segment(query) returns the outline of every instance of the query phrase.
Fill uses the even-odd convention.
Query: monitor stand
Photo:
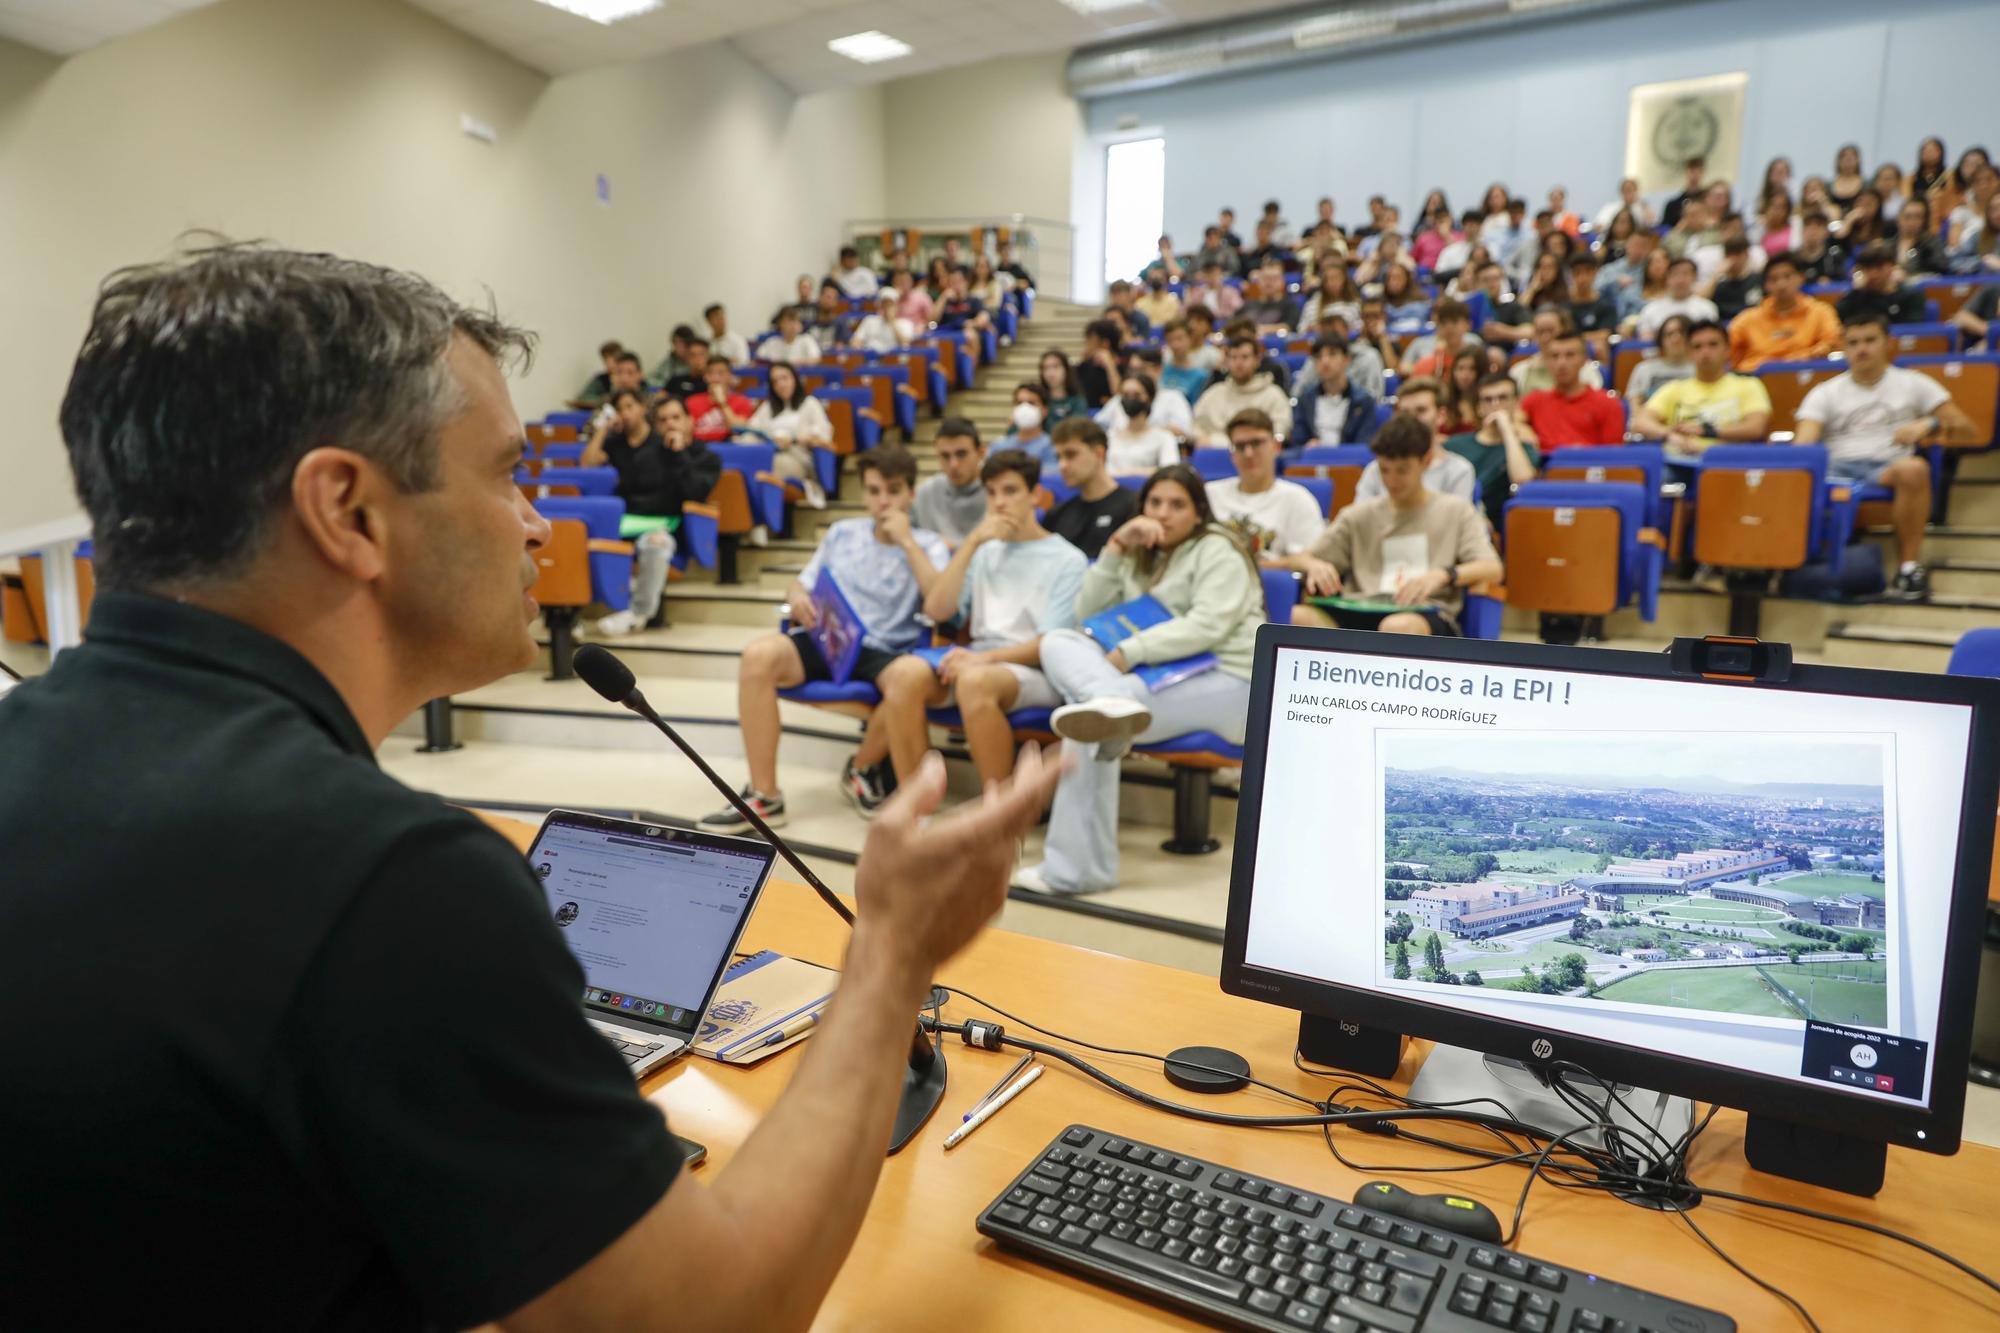
[[[1556,1135],[1571,1134],[1590,1123],[1556,1094],[1531,1067],[1519,1061],[1437,1043],[1413,1078],[1407,1095],[1413,1101],[1444,1105],[1488,1097],[1505,1105],[1514,1119]],[[1691,1100],[1620,1084],[1612,1085],[1624,1104],[1611,1103],[1611,1122],[1636,1137],[1651,1141],[1654,1132],[1671,1142],[1679,1139],[1693,1123],[1694,1109]],[[1643,1192],[1620,1193],[1620,1197],[1647,1207],[1663,1209],[1673,1206],[1666,1197]],[[1572,1084],[1576,1092],[1593,1101],[1604,1101],[1604,1091],[1584,1080]],[[1575,1133],[1571,1141],[1596,1149],[1604,1149],[1600,1132]],[[1681,1207],[1696,1207],[1698,1196],[1682,1197]],[[1495,1108],[1471,1106],[1462,1109],[1474,1112]]]

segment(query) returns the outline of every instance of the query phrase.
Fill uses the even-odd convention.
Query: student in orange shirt
[[[1838,316],[1829,304],[1802,295],[1803,280],[1800,260],[1788,250],[1768,259],[1763,274],[1764,301],[1740,313],[1730,325],[1730,350],[1733,369],[1747,374],[1767,362],[1814,359],[1826,356],[1839,347],[1841,334]]]

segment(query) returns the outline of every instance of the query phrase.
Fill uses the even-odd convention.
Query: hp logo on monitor
[[[1537,1038],[1531,1045],[1531,1054],[1540,1059],[1548,1059],[1553,1053],[1553,1045],[1547,1038]]]

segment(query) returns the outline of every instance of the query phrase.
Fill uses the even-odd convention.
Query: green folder
[[[620,538],[631,539],[644,534],[659,531],[676,532],[680,524],[679,517],[626,514],[620,520]]]
[[[1356,597],[1335,595],[1310,597],[1306,599],[1307,604],[1323,609],[1332,615],[1337,625],[1344,628],[1373,629],[1387,616],[1403,611],[1420,612],[1440,609],[1436,602],[1422,602],[1410,605],[1400,605],[1392,599]]]

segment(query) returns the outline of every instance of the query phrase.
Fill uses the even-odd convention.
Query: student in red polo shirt
[[[706,391],[689,397],[686,406],[693,423],[694,438],[707,442],[722,442],[731,438],[735,430],[748,424],[753,408],[749,399],[735,389],[735,373],[727,357],[712,355],[704,371]]]
[[[1572,329],[1558,334],[1543,345],[1542,356],[1554,380],[1554,387],[1526,395],[1521,405],[1536,433],[1542,450],[1579,445],[1610,445],[1622,442],[1625,426],[1624,410],[1615,396],[1603,390],[1587,388],[1580,379],[1585,360],[1583,337]]]

